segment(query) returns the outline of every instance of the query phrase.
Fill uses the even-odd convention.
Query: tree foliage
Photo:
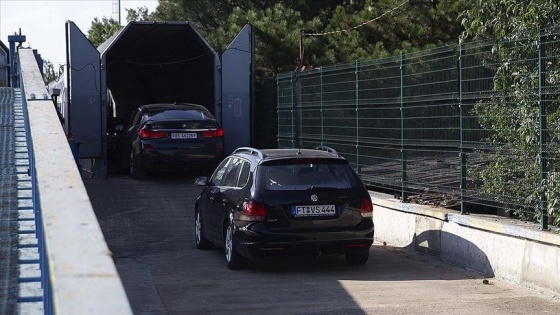
[[[303,36],[304,57],[303,64],[318,66],[328,64],[354,61],[360,59],[371,59],[396,53],[403,50],[420,49],[436,45],[455,43],[463,30],[458,18],[461,12],[471,7],[468,2],[457,0],[435,0],[431,1],[411,0],[407,1],[401,0],[376,1],[372,0],[325,0],[321,1],[283,0],[256,1],[248,0],[160,0],[157,9],[146,16],[147,20],[164,21],[188,21],[194,24],[212,46],[218,51],[223,51],[241,28],[247,23],[251,23],[256,29],[259,78],[270,77],[278,72],[293,70],[300,53],[300,31],[305,29],[307,33],[333,33],[316,36],[307,34]],[[359,25],[389,12],[382,18],[347,32],[340,32]]]
[[[405,1],[399,0],[377,1],[367,0],[357,6],[356,2],[353,6],[337,6],[324,31],[336,33],[325,36],[326,42],[322,49],[325,55],[324,63],[350,62],[355,60],[372,59],[397,54],[402,51],[408,52],[449,44],[455,44],[462,30],[458,17],[460,13],[469,7],[469,3],[462,1],[447,0],[439,1]],[[360,25],[368,21],[373,21],[347,32],[336,32],[342,30],[347,30]]]
[[[104,17],[100,20],[96,17],[92,22],[89,30],[88,31],[88,38],[91,43],[96,47],[100,46],[104,42],[108,39],[114,34],[122,28],[119,22],[111,18]]]
[[[136,21],[146,21],[150,19],[150,17],[149,19],[150,14],[147,8],[148,7],[140,7],[135,10],[136,9],[127,9],[127,22]]]
[[[551,150],[560,139],[559,128],[560,104],[554,94],[545,95],[541,102],[539,98],[539,80],[541,76],[541,69],[546,74],[542,86],[557,86],[560,73],[555,66],[555,58],[549,58],[543,70],[535,61],[539,58],[539,50],[545,42],[556,40],[558,32],[552,28],[557,26],[560,15],[560,9],[556,0],[515,1],[511,0],[480,0],[473,3],[472,9],[462,13],[462,23],[466,28],[461,38],[493,39],[492,50],[487,53],[486,60],[491,60],[489,69],[494,72],[494,93],[491,99],[479,101],[471,112],[478,117],[482,128],[491,132],[485,140],[495,148],[494,154],[486,156],[488,164],[476,174],[482,182],[481,190],[488,196],[494,196],[499,201],[522,205],[528,205],[534,219],[540,219],[541,214],[539,205],[543,194],[547,197],[548,203],[540,206],[548,210],[553,224],[560,224],[560,184],[556,176],[560,170],[558,150]],[[541,103],[547,112],[546,121],[548,125],[548,141],[544,145],[550,152],[546,160],[540,153],[540,107]],[[547,50],[547,56],[557,56],[560,52],[557,47],[549,46]],[[546,178],[541,178],[541,162],[545,164],[547,171]]]
[[[118,21],[112,18],[103,17],[101,20],[96,17],[92,22],[89,30],[88,31],[88,38],[91,43],[96,47],[98,47],[112,36],[122,28]],[[150,20],[150,14],[147,7],[139,7],[136,9],[127,9],[127,22],[136,21],[143,21]]]
[[[529,31],[534,33],[539,28],[548,28],[557,26],[560,19],[560,7],[557,0],[532,0],[528,1],[510,0],[477,0],[472,2],[472,8],[463,12],[461,22],[465,29],[463,34],[463,38],[481,38],[508,39],[517,37]]]
[[[47,85],[52,82],[58,80],[63,73],[64,65],[62,64],[59,65],[58,69],[55,69],[55,67],[53,63],[47,59],[43,60],[43,78],[45,85]]]

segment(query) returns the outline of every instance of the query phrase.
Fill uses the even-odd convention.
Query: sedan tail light
[[[370,197],[363,199],[361,206],[360,207],[360,212],[363,218],[372,218],[373,216],[373,205]]]
[[[143,127],[139,132],[139,137],[142,139],[158,139],[166,137],[167,133],[164,131],[156,131]]]
[[[223,129],[219,128],[218,129],[208,130],[202,131],[202,136],[206,138],[216,138],[223,137]]]
[[[240,219],[246,221],[260,221],[264,220],[266,213],[265,208],[265,204],[261,202],[258,202],[251,200],[243,203],[243,207],[242,212]]]

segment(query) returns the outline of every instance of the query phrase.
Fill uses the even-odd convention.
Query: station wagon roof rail
[[[256,155],[262,160],[264,159],[264,155],[263,154],[260,150],[250,147],[241,147],[237,149],[231,154],[242,153],[247,153],[251,155]]]
[[[315,147],[315,150],[320,150],[325,151],[337,156],[341,156],[340,155],[337,151],[330,147],[321,145],[322,146],[319,146]]]

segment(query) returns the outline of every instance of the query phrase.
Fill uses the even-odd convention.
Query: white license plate
[[[171,133],[171,139],[195,139],[197,138],[197,134],[195,133]]]
[[[335,205],[304,205],[300,206],[292,206],[291,210],[294,217],[303,217],[324,216],[333,216],[336,214],[336,210]]]

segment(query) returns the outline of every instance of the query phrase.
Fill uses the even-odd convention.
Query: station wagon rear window
[[[311,190],[315,189],[319,190],[332,189],[347,189],[356,187],[358,182],[354,173],[349,164],[345,163],[301,163],[296,164],[277,164],[269,165],[267,164],[259,166],[259,174],[261,185],[268,190]]]

